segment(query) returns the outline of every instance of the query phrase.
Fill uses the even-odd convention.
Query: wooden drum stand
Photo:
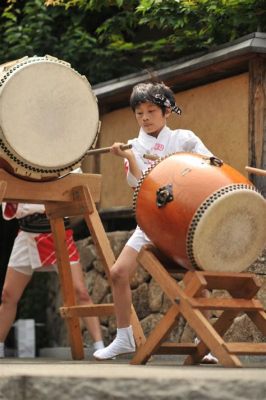
[[[20,179],[11,175],[4,170],[0,169],[0,201],[24,203],[44,204],[47,215],[49,219],[54,240],[63,305],[60,309],[60,314],[66,321],[73,360],[84,359],[83,341],[80,327],[79,318],[83,317],[98,316],[100,317],[114,315],[114,308],[113,304],[103,304],[80,306],[76,305],[75,297],[65,236],[64,217],[83,216],[88,227],[104,267],[110,285],[110,270],[115,260],[114,255],[94,203],[100,200],[100,194],[101,176],[94,174],[71,174],[54,181],[44,182],[33,182]],[[132,305],[132,323],[134,335],[137,347],[144,343],[145,339],[141,326],[136,314]]]
[[[190,355],[185,359],[185,365],[200,363],[201,359],[210,351],[216,356],[221,365],[225,367],[241,367],[242,365],[237,355],[251,354],[256,355],[266,355],[266,343],[225,343],[223,336],[239,313],[245,312],[261,332],[266,336],[266,314],[260,301],[254,298],[261,287],[252,273],[238,273],[198,271],[187,271],[165,259],[157,249],[151,245],[144,245],[138,257],[139,264],[153,277],[172,304],[164,316],[150,334],[145,343],[139,347],[131,363],[137,365],[146,363],[153,354],[186,354]],[[199,344],[189,343],[177,343],[165,341],[177,323],[180,316],[183,316],[198,337],[202,339]],[[214,289],[225,290],[229,293],[231,298],[202,298],[201,294],[204,289]],[[220,310],[221,314],[213,326],[212,326],[203,312],[207,310]],[[176,273],[184,273],[182,286],[173,278]]]

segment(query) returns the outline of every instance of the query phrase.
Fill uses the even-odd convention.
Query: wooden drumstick
[[[248,172],[253,173],[259,175],[266,176],[266,170],[256,168],[247,166],[245,168]]]
[[[94,149],[88,151],[86,154],[87,155],[93,155],[100,154],[109,153],[111,149],[111,147],[106,147],[102,148]],[[125,150],[130,149],[132,148],[132,144],[128,144],[124,145],[121,145],[120,148],[121,150]]]
[[[143,158],[154,161],[160,158],[159,157],[159,156],[151,154],[149,154],[145,153],[144,155],[143,153]]]

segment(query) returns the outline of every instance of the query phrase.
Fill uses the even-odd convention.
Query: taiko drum
[[[43,57],[27,57],[0,65],[0,167],[22,178],[30,180],[51,180],[67,174],[78,167],[97,137],[99,125],[99,115],[97,101],[87,79],[76,71],[66,62],[47,55]]]
[[[190,153],[176,153],[152,164],[140,180],[134,194],[133,206],[135,210],[137,222],[140,227],[159,250],[187,269],[199,269],[213,271],[228,271],[239,272],[245,270],[260,255],[266,244],[266,232],[265,228],[266,212],[266,203],[263,197],[248,179],[236,170],[214,157],[207,157]]]

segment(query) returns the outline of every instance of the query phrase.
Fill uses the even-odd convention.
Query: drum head
[[[94,141],[98,130],[99,117],[96,99],[86,78],[81,76],[66,63],[47,57],[32,58],[13,68],[9,78],[5,78],[0,94],[0,126],[4,139],[14,155],[27,164],[42,168],[64,169],[67,165],[72,165],[81,160]]]
[[[226,271],[239,272],[244,270],[252,264],[262,252],[266,244],[266,230],[265,226],[266,214],[266,203],[264,198],[254,190],[242,188],[236,188],[241,185],[234,185],[237,187],[230,190],[225,188],[213,195],[203,203],[196,213],[190,228],[188,242],[189,255],[193,264],[201,269],[211,271]]]

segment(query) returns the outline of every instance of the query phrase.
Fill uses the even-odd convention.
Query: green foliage
[[[202,49],[209,48],[210,45],[216,45],[230,41],[242,35],[258,30],[266,28],[266,9],[264,0],[189,0],[181,1],[171,0],[141,0],[137,10],[141,17],[139,23],[147,25],[151,28],[156,26],[161,30],[171,31],[168,36],[169,42],[175,51]]]
[[[53,24],[53,19],[41,0],[35,0],[33,1],[26,1],[22,8],[20,3],[18,6],[14,2],[8,5],[3,11],[0,20],[1,43],[0,54],[1,61],[5,61],[19,58],[28,55],[34,55],[36,51],[47,52],[52,47],[55,42],[55,39],[52,35]]]
[[[207,51],[213,46],[219,45],[255,31],[266,31],[266,13],[265,0],[74,0],[8,0],[0,2],[0,32],[1,38],[0,63],[25,56],[49,54],[68,61],[80,72],[86,75],[92,84],[148,68],[199,51]]]

